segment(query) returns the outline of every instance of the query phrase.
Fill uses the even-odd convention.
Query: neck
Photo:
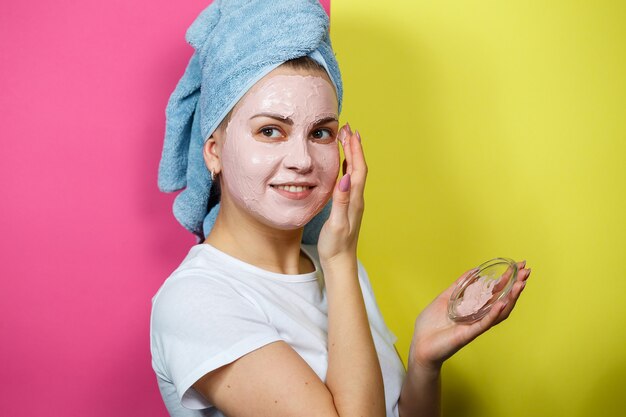
[[[244,215],[238,210],[228,207],[234,203],[223,197],[216,221],[205,242],[230,255],[245,262],[270,271],[283,274],[300,274],[314,271],[314,267],[308,258],[301,253],[301,243],[303,228],[291,230],[282,230],[276,229],[262,223],[248,215]]]

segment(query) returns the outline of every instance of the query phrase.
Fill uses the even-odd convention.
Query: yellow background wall
[[[362,132],[370,172],[366,195],[366,212],[359,253],[368,270],[381,308],[390,328],[399,338],[397,346],[406,362],[415,316],[462,272],[499,255],[527,261],[533,271],[528,286],[510,318],[462,350],[444,365],[444,415],[457,416],[626,416],[626,237],[626,2],[618,1],[385,1],[333,0],[330,33],[343,74],[346,92],[342,120]]]

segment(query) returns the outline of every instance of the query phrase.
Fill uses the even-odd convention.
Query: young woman
[[[437,416],[440,408],[440,369],[445,360],[480,334],[507,317],[517,301],[529,272],[523,263],[511,294],[479,322],[468,325],[456,324],[447,317],[447,304],[453,285],[433,301],[417,318],[406,371],[393,344],[396,340],[380,315],[367,274],[356,255],[364,205],[363,196],[367,172],[360,134],[348,125],[338,128],[342,86],[330,54],[300,53],[296,58],[278,59],[263,74],[252,77],[231,106],[223,106],[212,121],[197,120],[198,112],[207,115],[201,96],[192,117],[202,132],[201,160],[211,179],[207,206],[213,206],[203,221],[205,240],[192,247],[184,260],[154,296],[151,323],[151,348],[154,368],[164,400],[171,416]],[[315,234],[317,244],[302,244],[304,231],[330,203],[330,211]],[[300,4],[298,11],[321,19],[317,2],[288,0],[289,5]],[[274,10],[267,2],[239,2],[245,5],[255,4],[278,21],[281,11],[291,17],[293,9]],[[237,19],[264,19],[241,6]],[[342,145],[346,160],[341,165],[338,146]],[[220,9],[220,19],[227,19],[229,9]],[[212,20],[202,16],[196,21],[206,25]],[[294,24],[290,30],[300,33],[302,24]],[[252,33],[250,21],[242,26]],[[206,88],[204,72],[200,88]],[[325,36],[321,42],[330,45]]]

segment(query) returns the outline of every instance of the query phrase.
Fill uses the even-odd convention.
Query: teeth
[[[291,192],[301,192],[309,189],[311,187],[307,186],[303,186],[283,185],[277,185],[276,188]]]

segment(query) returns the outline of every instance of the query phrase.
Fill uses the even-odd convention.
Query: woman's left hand
[[[456,323],[449,318],[447,309],[449,299],[457,283],[471,273],[472,270],[465,272],[456,282],[440,295],[420,313],[416,320],[413,338],[409,354],[409,368],[417,367],[428,370],[436,370],[440,369],[444,361],[481,334],[507,318],[513,309],[526,283],[531,270],[525,268],[525,262],[518,262],[519,270],[517,280],[507,297],[496,303],[488,314],[479,321],[469,324]]]

